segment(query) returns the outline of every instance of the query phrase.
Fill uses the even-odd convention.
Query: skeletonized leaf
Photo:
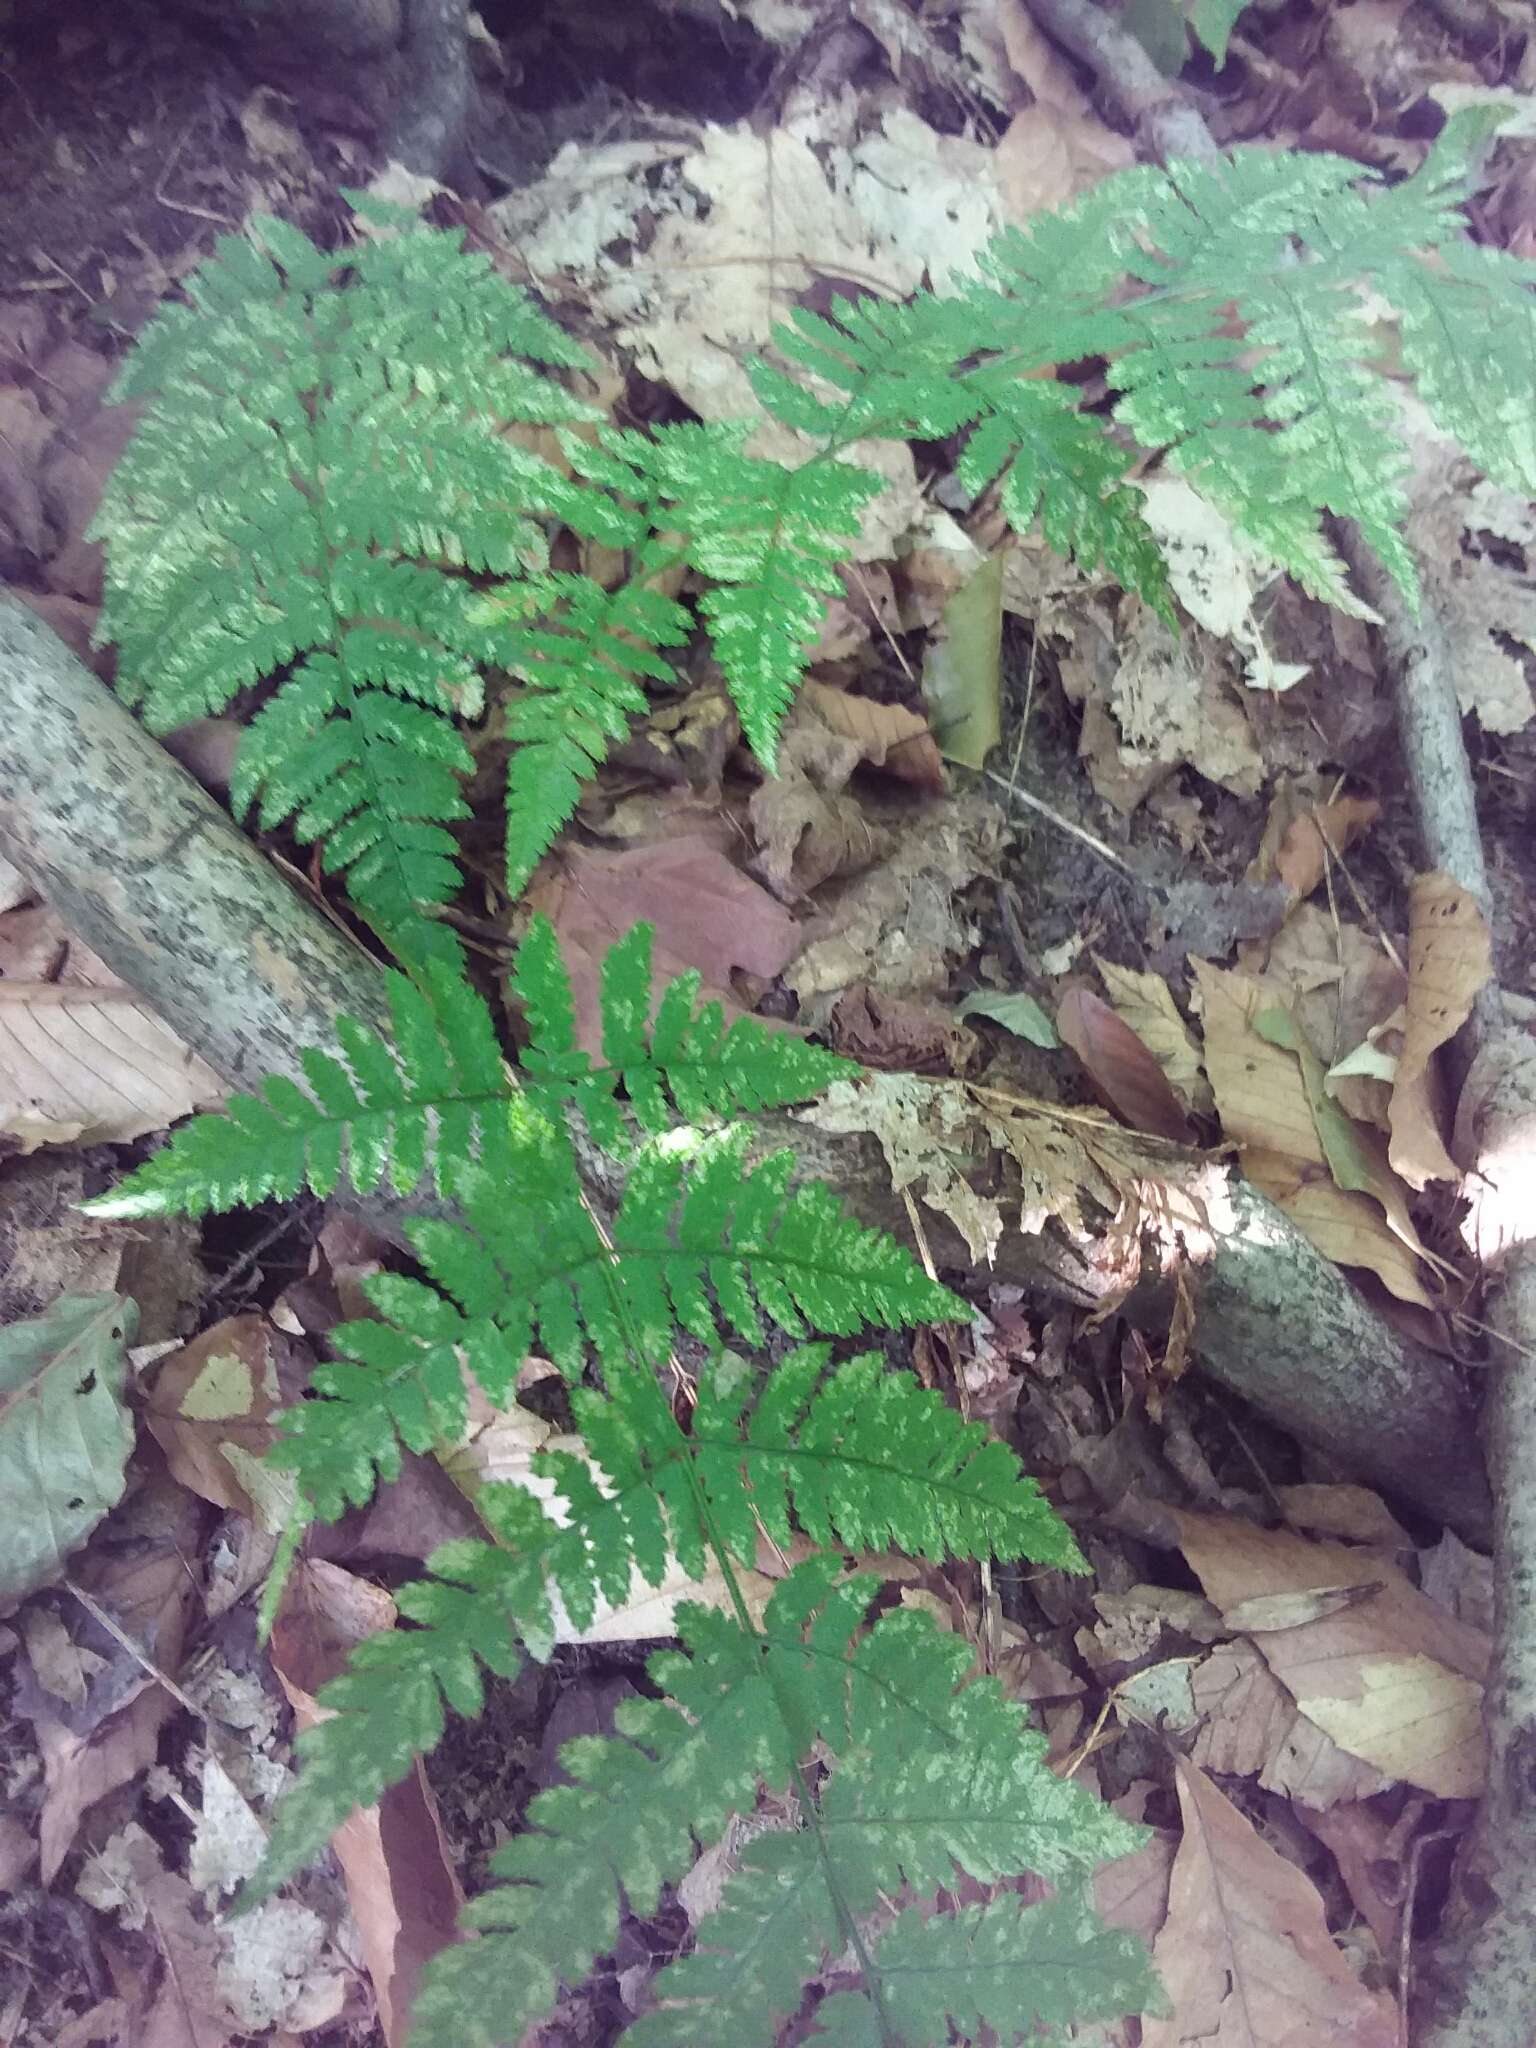
[[[215,1109],[225,1097],[219,1077],[124,988],[0,981],[0,1127],[30,1152],[42,1144],[122,1142],[161,1129],[198,1108]]]
[[[12,1506],[0,1544],[0,1608],[47,1584],[123,1494],[125,1464],[133,1446],[133,1425],[122,1401],[128,1343],[137,1322],[137,1308],[125,1296],[100,1294],[60,1298],[42,1315],[0,1330],[0,1498]]]

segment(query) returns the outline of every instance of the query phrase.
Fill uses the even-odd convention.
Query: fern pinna
[[[1400,360],[1433,413],[1496,478],[1536,491],[1534,266],[1468,242],[1461,212],[1477,118],[1450,124],[1418,174],[1390,187],[1336,157],[1251,154],[1216,165],[1134,170],[999,242],[962,293],[795,313],[752,375],[762,405],[806,443],[798,466],[752,455],[749,423],[629,430],[597,421],[571,386],[583,354],[484,258],[382,210],[383,238],[333,257],[275,221],[228,242],[147,331],[119,387],[147,407],[101,512],[121,684],[158,730],[262,691],[233,784],[237,801],[315,843],[409,971],[391,977],[389,1036],[343,1023],[335,1050],[187,1128],[97,1208],[124,1216],[353,1189],[422,1197],[408,1229],[417,1268],[368,1282],[374,1317],[343,1326],[275,1450],[306,1517],[334,1518],[398,1470],[400,1450],[454,1447],[467,1427],[466,1374],[503,1405],[535,1343],[563,1372],[580,1447],[541,1452],[532,1489],[490,1484],[475,1495],[487,1540],[447,1546],[399,1602],[413,1628],[370,1639],[331,1688],[256,1884],[277,1885],[483,1697],[483,1684],[647,1587],[714,1574],[724,1606],[684,1605],[647,1697],[622,1707],[616,1737],[566,1745],[566,1783],[540,1795],[467,1918],[480,1933],[433,1963],[415,2015],[426,2048],[516,2038],[614,1941],[622,1909],[647,1914],[735,1815],[748,1841],[719,1907],[631,2031],[641,2043],[764,2042],[797,2013],[847,2048],[929,2048],[954,2036],[1040,2039],[1156,2000],[1144,1955],[1092,1915],[1086,1875],[1137,1835],[1047,1768],[1040,1740],[956,1640],[848,1564],[888,1547],[936,1562],[997,1556],[1080,1570],[1075,1544],[1015,1457],[871,1351],[848,1357],[823,1340],[966,1315],[963,1304],[779,1157],[750,1158],[751,1114],[804,1100],[848,1068],[822,1049],[698,1002],[697,976],[653,996],[649,933],[622,939],[603,973],[601,1058],[582,1050],[555,933],[535,919],[511,975],[527,1039],[514,1067],[437,914],[457,888],[454,825],[488,675],[510,750],[506,882],[516,894],[695,628],[710,638],[751,744],[766,765],[876,480],[855,458],[872,436],[953,441],[959,480],[1173,616],[1165,572],[1131,475],[1146,453],[1179,466],[1310,592],[1358,612],[1322,515],[1353,519],[1410,595],[1399,450],[1362,285],[1397,313]],[[550,563],[560,528],[622,551],[628,572],[612,587]],[[578,1171],[577,1133],[617,1163],[624,1194],[600,1221]],[[1091,356],[1107,365],[1105,415],[1048,372]],[[765,1545],[784,1574],[759,1612],[747,1595]],[[1031,1905],[1009,1880],[1027,1870],[1052,1888]]]

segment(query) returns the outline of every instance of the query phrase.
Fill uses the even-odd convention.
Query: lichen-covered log
[[[250,1089],[265,1072],[297,1074],[302,1049],[330,1043],[339,1011],[379,1026],[386,1017],[379,966],[297,893],[49,629],[16,602],[0,596],[0,849],[28,875],[78,933],[234,1086]],[[1229,1216],[1199,1274],[1198,1361],[1211,1376],[1357,1473],[1430,1510],[1475,1541],[1485,1533],[1489,1503],[1473,1434],[1449,1364],[1392,1331],[1277,1210],[1243,1182],[1233,1183]],[[786,1117],[765,1120],[762,1143],[794,1150],[800,1174],[832,1185],[865,1221],[911,1241],[910,1221],[873,1139],[833,1138]],[[1013,1234],[1000,1245],[996,1272],[1062,1300],[1095,1301],[1092,1265],[1053,1257],[1046,1241]],[[961,1240],[936,1216],[924,1228],[939,1263],[961,1270],[971,1263]]]

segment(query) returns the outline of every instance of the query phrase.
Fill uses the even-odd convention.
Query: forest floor
[[[952,448],[895,450],[891,489],[831,605],[777,783],[753,770],[717,673],[693,655],[592,789],[533,894],[592,953],[637,918],[727,1001],[804,1027],[873,1068],[1001,1089],[1034,1111],[1089,1105],[1203,1149],[1278,1148],[1294,1200],[1379,1311],[1475,1391],[1489,1358],[1459,1182],[1399,1175],[1388,1158],[1420,850],[1378,636],[1273,578],[1205,502],[1167,473],[1142,478],[1184,613],[1178,636],[1107,577],[1072,568],[955,485]],[[654,1646],[615,1627],[496,1688],[488,1715],[454,1727],[370,1860],[318,1872],[255,1919],[225,1924],[219,1908],[288,1773],[294,1715],[437,1543],[476,1526],[464,1498],[428,1459],[310,1545],[279,1634],[259,1646],[251,1597],[272,1554],[249,1461],[390,1246],[314,1201],[194,1226],[98,1223],[75,1211],[218,1083],[159,1033],[150,1107],[76,1045],[49,1070],[26,1026],[45,984],[134,1001],[12,870],[0,874],[0,1335],[66,1295],[119,1290],[140,1301],[134,1447],[126,1493],[54,1582],[0,1621],[0,2043],[10,2048],[400,2042],[399,1999],[574,1734],[607,1730]],[[1056,1758],[1154,1835],[1101,1885],[1101,1904],[1148,1940],[1179,1990],[1156,2041],[1283,2041],[1286,2000],[1317,1999],[1338,2045],[1407,2041],[1481,1779],[1480,1691],[1494,1627],[1488,1558],[1185,1368],[1198,1345],[1197,1281],[1156,1321],[1047,1297],[988,1261],[1021,1223],[1014,1165],[982,1221],[919,1179],[907,1213],[970,1235],[973,1264],[944,1271],[981,1319],[913,1346],[913,1369],[1011,1441],[1071,1519],[1094,1574],[933,1572],[908,1587],[1038,1711]],[[478,16],[472,188],[430,201],[596,351],[602,401],[637,422],[740,410],[741,365],[794,305],[946,284],[1000,228],[1070,199],[1137,155],[1111,92],[1050,43],[1021,0],[573,0],[502,5]],[[131,423],[107,392],[134,334],[224,235],[266,211],[335,246],[350,216],[340,193],[382,170],[377,84],[236,35],[225,10],[16,0],[0,10],[0,578],[108,679],[111,653],[93,647],[102,565],[87,529]],[[1449,106],[1497,93],[1525,111],[1492,156],[1472,213],[1484,241],[1536,254],[1536,45],[1526,9],[1490,7],[1501,36],[1467,41],[1423,0],[1285,0],[1244,10],[1219,68],[1166,0],[1135,15],[1219,143],[1336,151],[1390,177],[1418,164]],[[1479,479],[1405,404],[1412,540],[1453,651],[1489,871],[1493,973],[1508,996],[1536,1002],[1536,509]],[[1284,1108],[1233,1082],[1258,1001],[1290,1010],[1384,1177],[1368,1197],[1286,1150]],[[722,1879],[707,1855],[692,1885],[622,1941],[538,2040],[587,2048],[614,2041]],[[491,802],[466,834],[472,932],[491,988],[525,914],[499,891]],[[225,793],[238,726],[217,718],[169,742],[206,787]],[[1205,1968],[1251,1976],[1252,2034],[1208,2030]],[[201,1411],[189,1392],[222,1359],[240,1364],[247,1405]],[[1068,1246],[1084,1228],[1069,1173],[1032,1219]],[[1290,1943],[1283,1988],[1229,1930],[1239,1919]],[[1321,1661],[1357,1711],[1307,1688]],[[300,850],[279,834],[269,848],[314,888]]]

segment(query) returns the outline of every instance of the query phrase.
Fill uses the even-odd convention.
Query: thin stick
[[[1022,787],[991,770],[983,769],[985,778],[1007,791],[1011,800],[1015,799],[1046,818],[1064,832],[1078,840],[1096,854],[1133,880],[1137,879],[1134,872],[1119,854],[1103,841],[1085,829],[1076,825]]]

